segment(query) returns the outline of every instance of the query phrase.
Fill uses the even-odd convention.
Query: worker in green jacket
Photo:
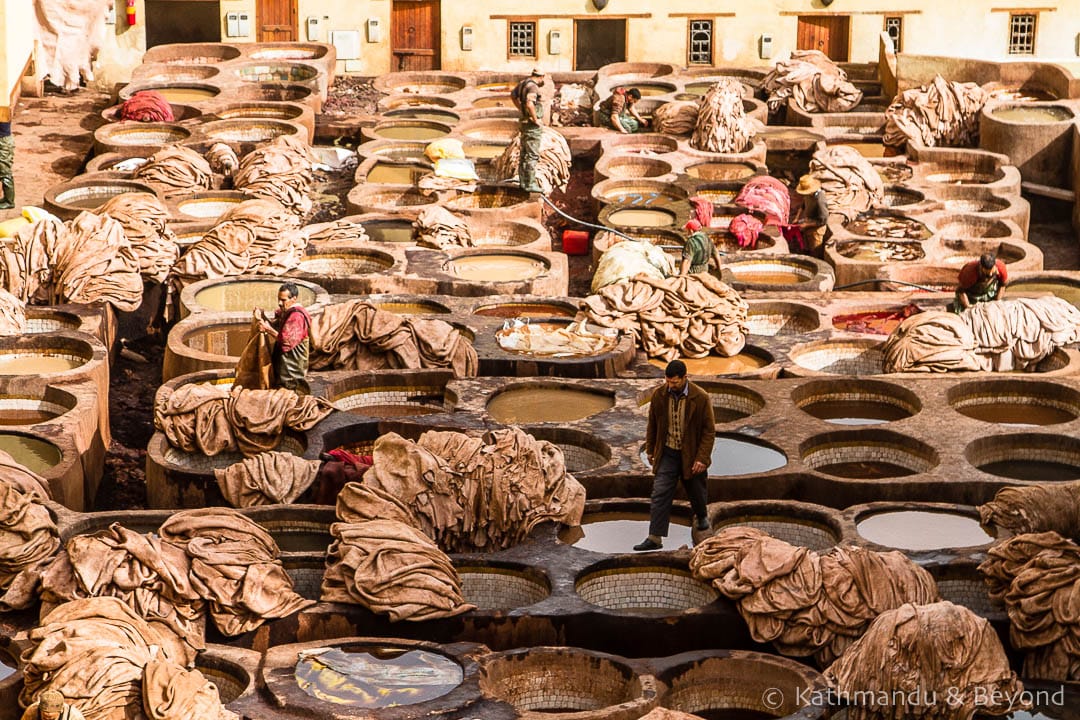
[[[694,219],[690,219],[683,228],[689,233],[684,244],[679,271],[679,275],[707,273],[710,260],[714,260],[718,274],[721,268],[721,254],[707,234],[703,231],[700,223]]]
[[[529,192],[541,192],[536,177],[537,166],[539,162],[543,130],[542,124],[543,108],[540,88],[545,85],[546,75],[540,68],[534,68],[530,76],[517,84],[511,95],[513,102],[520,112],[520,145],[518,175],[520,187]]]

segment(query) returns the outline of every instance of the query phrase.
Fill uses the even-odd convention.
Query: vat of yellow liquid
[[[40,474],[46,473],[62,461],[62,453],[60,448],[45,440],[30,436],[12,433],[0,433],[0,450],[8,453],[14,460],[33,472]]]
[[[501,156],[507,147],[507,145],[479,143],[467,143],[464,147],[465,155],[470,158],[481,159],[492,159]]]
[[[992,109],[990,113],[994,119],[1008,122],[1026,124],[1041,124],[1071,121],[1075,116],[1073,112],[1064,106],[1052,105],[1048,106],[1036,105],[1014,105]]]
[[[412,243],[414,230],[410,222],[376,222],[368,224],[364,223],[365,230],[372,241],[394,243]]]
[[[418,121],[389,121],[375,126],[370,132],[375,138],[397,140],[412,140],[423,141],[432,140],[449,134],[451,130],[449,126],[442,123]]]
[[[408,185],[416,185],[417,182],[427,171],[412,165],[396,165],[380,162],[370,169],[364,180],[369,183]]]
[[[538,386],[514,388],[498,393],[487,405],[487,411],[496,421],[507,424],[515,424],[549,422],[570,422],[586,418],[614,407],[616,399],[610,394],[569,387]]]
[[[701,163],[686,168],[686,174],[691,177],[709,181],[742,179],[753,175],[755,171],[754,167],[741,163],[734,163],[715,162],[711,163]]]
[[[675,224],[676,217],[674,212],[660,209],[622,208],[609,213],[605,218],[608,225],[622,227],[641,227],[645,228],[660,227],[669,227]]]
[[[2,353],[0,357],[0,375],[12,376],[17,375],[44,375],[65,372],[81,367],[87,363],[89,359],[72,355],[37,353]]]
[[[205,219],[215,219],[245,200],[251,199],[252,197],[240,192],[233,192],[229,193],[210,193],[179,202],[177,208],[181,213],[190,217]]]
[[[283,280],[233,280],[219,283],[198,291],[194,296],[194,302],[198,309],[212,311],[234,311],[238,312],[249,311],[257,307],[270,311],[278,308],[278,297],[279,289]],[[305,307],[315,303],[316,292],[304,285],[298,285],[298,302]]]
[[[482,254],[458,257],[448,262],[446,268],[452,274],[464,280],[483,282],[505,282],[526,280],[539,276],[548,268],[542,260],[526,256],[507,254]]]
[[[745,351],[731,357],[723,357],[715,355],[711,355],[701,358],[679,358],[686,364],[688,375],[728,375],[749,373],[760,369],[771,363],[771,359]],[[669,361],[654,358],[649,360],[650,364],[660,368],[666,368]]]
[[[160,86],[162,87],[144,88],[139,88],[152,90],[163,96],[165,100],[176,103],[203,102],[214,98],[220,94],[219,90],[212,88],[189,87],[183,86]]]

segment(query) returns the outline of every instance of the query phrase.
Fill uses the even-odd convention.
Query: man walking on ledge
[[[645,447],[655,475],[651,498],[649,536],[634,547],[635,552],[660,549],[669,529],[671,507],[678,482],[683,483],[694,513],[694,530],[709,531],[707,512],[707,477],[715,435],[715,419],[711,401],[707,392],[686,379],[687,368],[684,362],[675,359],[666,366],[665,385],[657,388],[650,401]]]

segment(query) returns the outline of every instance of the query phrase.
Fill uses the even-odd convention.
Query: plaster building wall
[[[0,52],[0,80],[3,84],[3,93],[0,97],[0,122],[9,119],[12,99],[17,96],[21,75],[33,53],[33,33],[27,31],[33,28],[34,17],[33,4],[27,0],[0,0],[0,37],[3,43],[3,52]]]

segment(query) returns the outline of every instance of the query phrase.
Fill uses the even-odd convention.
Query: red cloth
[[[355,466],[364,466],[365,470],[373,465],[373,455],[358,455],[342,448],[335,448],[326,453],[338,461]]]
[[[139,91],[121,105],[119,115],[122,120],[130,120],[144,122],[171,122],[175,120],[171,105],[161,94],[155,91]]]
[[[760,211],[766,215],[766,221],[781,225],[789,223],[791,198],[786,185],[781,181],[771,176],[765,175],[751,177],[740,191],[734,203],[748,209]]]
[[[958,274],[958,284],[961,289],[968,289],[979,283],[979,261],[975,260],[967,263],[962,267]],[[995,265],[1000,284],[1005,285],[1008,281],[1008,276],[1006,266],[1002,260],[999,259],[995,261]]]
[[[758,236],[764,226],[763,222],[752,215],[743,213],[733,218],[729,226],[729,230],[734,234],[740,247],[746,247],[755,248]]]
[[[294,305],[283,312],[279,310],[275,315],[275,325],[278,329],[278,336],[276,342],[283,352],[288,352],[296,347],[308,337],[311,320],[310,316],[302,306]]]
[[[805,250],[806,246],[801,227],[792,223],[791,225],[780,225],[780,229],[783,237],[788,244],[789,248],[801,251]]]
[[[692,217],[700,223],[701,227],[710,227],[712,222],[714,206],[712,202],[709,198],[701,196],[690,197],[688,201],[692,204],[693,213]]]

